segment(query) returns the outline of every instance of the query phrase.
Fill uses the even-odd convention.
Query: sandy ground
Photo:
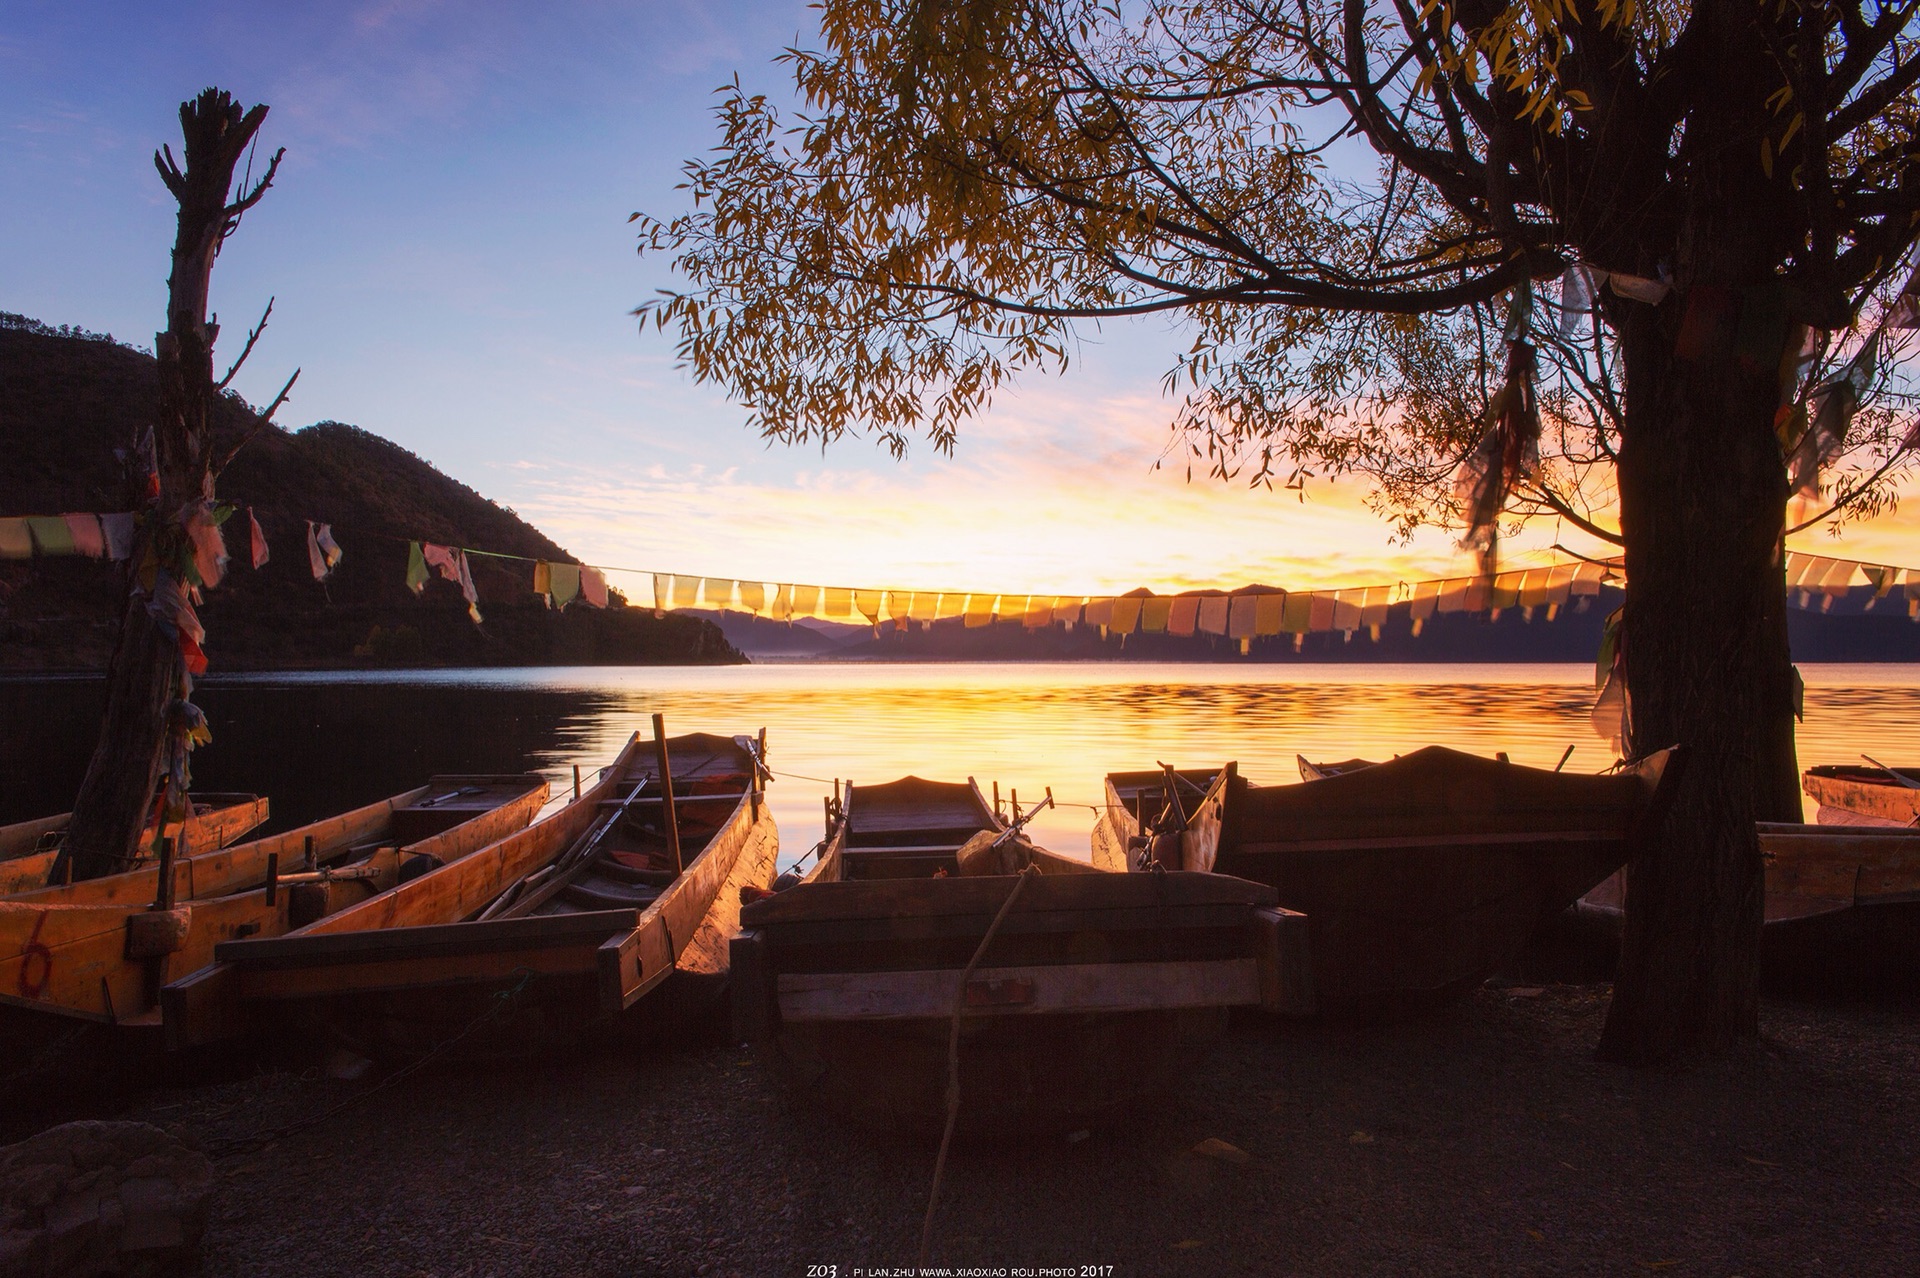
[[[1911,1274],[1920,1268],[1920,1005],[1767,1003],[1764,1041],[1723,1062],[1679,1072],[1628,1071],[1593,1061],[1606,987],[1486,988],[1461,1007],[1415,1023],[1359,1030],[1246,1017],[1188,1089],[1132,1122],[1082,1138],[955,1154],[936,1222],[933,1263],[1011,1273],[1022,1267],[1117,1275],[1245,1274]],[[768,1069],[735,1044],[713,1042],[670,1050],[623,1049],[536,1067],[423,1071],[383,1089],[282,1068],[219,1084],[147,1093],[122,1110],[214,1146],[315,1116],[365,1092],[357,1104],[254,1152],[226,1155],[204,1263],[209,1275],[851,1275],[915,1262],[934,1151],[854,1131],[782,1092]],[[1234,1149],[1196,1153],[1210,1138]]]

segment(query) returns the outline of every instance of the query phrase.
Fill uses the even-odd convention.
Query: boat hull
[[[1920,820],[1920,769],[1900,769],[1899,774],[1915,783],[1904,784],[1880,768],[1839,765],[1810,767],[1803,774],[1803,791],[1822,807],[1907,827]]]

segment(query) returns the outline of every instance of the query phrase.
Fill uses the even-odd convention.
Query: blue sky
[[[829,451],[766,447],[743,427],[744,412],[674,368],[668,336],[638,332],[628,312],[668,280],[664,261],[637,258],[628,213],[677,211],[680,162],[714,144],[713,89],[733,76],[777,95],[789,81],[772,60],[786,44],[814,42],[812,16],[803,3],[580,2],[150,3],[8,0],[0,37],[0,308],[149,343],[162,315],[174,207],[150,165],[152,150],[177,138],[176,105],[210,83],[272,107],[262,146],[288,149],[278,182],[220,257],[213,292],[232,353],[270,295],[278,297],[272,327],[238,383],[249,399],[264,403],[296,364],[305,370],[281,424],[346,420],[391,438],[533,520],[587,561],[769,580],[1063,592],[1212,583],[1357,584],[1465,570],[1450,542],[1438,533],[1398,547],[1351,488],[1322,489],[1309,500],[1184,483],[1181,470],[1151,470],[1167,441],[1159,373],[1188,340],[1154,323],[1096,333],[1070,377],[1022,386],[968,433],[951,460],[922,447],[903,465],[858,440]]]

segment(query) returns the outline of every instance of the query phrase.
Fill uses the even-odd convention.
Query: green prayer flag
[[[416,594],[420,594],[429,578],[429,570],[425,561],[421,544],[417,541],[409,542],[409,553],[406,574],[406,584],[409,590]]]
[[[26,520],[38,553],[44,556],[77,554],[78,550],[66,521],[61,516],[28,516]]]
[[[550,564],[550,581],[551,597],[554,607],[563,609],[579,594],[580,568],[579,564],[554,562]]]

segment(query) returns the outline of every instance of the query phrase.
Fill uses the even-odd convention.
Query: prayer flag
[[[1441,581],[1429,580],[1415,583],[1409,613],[1418,634],[1418,628],[1434,613],[1439,600]]]
[[[1334,593],[1316,591],[1311,594],[1310,601],[1309,632],[1322,633],[1333,630],[1336,601]]]
[[[1523,607],[1537,607],[1548,603],[1550,598],[1549,585],[1552,573],[1552,569],[1540,568],[1527,571],[1522,577],[1519,587],[1519,604]]]
[[[778,584],[776,589],[769,614],[774,621],[790,622],[793,615],[793,587],[789,584]]]
[[[25,523],[32,534],[35,550],[42,556],[62,556],[76,553],[74,542],[65,520],[59,516],[28,516]]]
[[[1029,597],[1022,621],[1026,628],[1042,628],[1051,625],[1055,598],[1051,596],[1036,596]]]
[[[758,581],[738,581],[736,586],[743,609],[756,615],[765,609],[766,603],[765,583]]]
[[[1267,595],[1232,595],[1229,604],[1226,632],[1229,636],[1243,640],[1257,633],[1258,603]]]
[[[1256,596],[1255,634],[1261,636],[1277,635],[1283,630],[1286,605],[1289,596],[1284,593],[1272,593]]]
[[[86,557],[97,558],[104,557],[105,543],[99,516],[88,513],[63,515],[77,553]]]
[[[1526,574],[1522,572],[1504,572],[1494,577],[1491,583],[1487,583],[1484,607],[1496,610],[1514,607],[1519,603],[1519,587]]]
[[[1466,579],[1463,603],[1466,610],[1470,612],[1478,612],[1488,609],[1488,598],[1493,586],[1492,581],[1484,577]]]
[[[732,610],[734,583],[731,579],[706,578],[702,586],[704,605],[709,608],[725,610]]]
[[[421,594],[429,577],[429,572],[422,551],[421,542],[410,540],[405,577],[405,583],[408,589],[416,595]],[[539,563],[536,567],[534,590],[539,593],[546,593],[541,581],[540,570],[546,566]]]
[[[0,559],[30,559],[32,555],[32,539],[26,520],[19,517],[0,518]]]
[[[997,596],[988,594],[972,594],[967,597],[964,624],[966,628],[979,628],[988,626],[992,623]]]
[[[1207,634],[1223,635],[1227,633],[1230,614],[1231,600],[1229,596],[1222,595],[1203,597],[1200,602],[1198,625],[1199,630]]]
[[[945,620],[964,617],[967,611],[968,595],[964,593],[943,593],[938,598],[935,608],[934,620]]]
[[[1115,612],[1116,600],[1111,597],[1094,597],[1088,599],[1083,609],[1083,620],[1087,625],[1107,628],[1112,625]]]
[[[825,595],[825,615],[831,618],[845,618],[851,616],[853,592],[847,588],[827,588]]]
[[[671,576],[666,574],[653,574],[654,615],[657,619],[663,617],[670,600]]]
[[[793,589],[792,609],[795,615],[810,617],[821,615],[824,592],[823,587],[808,585],[795,585]]]
[[[1176,596],[1172,601],[1166,628],[1168,633],[1180,637],[1190,636],[1195,633],[1200,603],[1199,598],[1191,595]]]
[[[1107,626],[1110,631],[1124,636],[1133,632],[1139,621],[1143,610],[1141,596],[1125,596],[1116,598],[1112,602],[1112,608]]]
[[[871,623],[877,625],[881,617],[883,592],[874,590],[864,590],[854,592],[854,607]]]
[[[579,564],[556,562],[549,565],[550,592],[553,607],[565,609],[578,595],[581,582],[581,570]]]
[[[1160,596],[1150,596],[1142,599],[1141,612],[1141,632],[1146,633],[1163,633],[1167,630],[1174,602],[1173,598]]]
[[[101,521],[109,558],[117,561],[130,559],[136,518],[132,513],[119,512],[102,515]],[[265,563],[265,545],[263,537],[258,544],[259,563]]]
[[[911,591],[887,591],[883,609],[888,619],[894,622],[897,629],[905,629],[911,614],[914,596]]]
[[[1378,628],[1387,621],[1394,591],[1393,587],[1385,586],[1367,587],[1362,603],[1360,621],[1374,633],[1374,637],[1378,639]]]
[[[676,609],[690,609],[697,605],[702,578],[676,575],[673,579],[672,607]]]
[[[915,592],[912,597],[908,615],[910,619],[923,625],[929,624],[936,618],[941,597],[937,592]]]
[[[219,523],[215,519],[211,503],[204,501],[192,505],[185,522],[185,531],[192,549],[194,571],[198,578],[198,585],[210,588],[217,586],[223,577],[228,557]],[[338,554],[336,546],[334,557],[337,563]]]
[[[310,569],[315,581],[324,581],[340,560],[341,552],[332,539],[329,526],[308,520],[307,525]]]
[[[482,623],[482,617],[477,605],[477,591],[472,577],[469,558],[465,549],[454,549],[454,554],[459,573],[459,581],[463,595],[468,605],[468,615],[476,625]],[[327,529],[323,524],[320,535],[323,543],[332,541]],[[337,561],[338,552],[336,547],[335,556]]]
[[[532,586],[534,593],[542,597],[543,603],[549,608],[553,607],[551,576],[551,564],[546,561],[536,561],[534,566]],[[408,571],[411,580],[411,564]]]
[[[269,561],[269,550],[264,534],[252,507],[247,507],[251,565],[256,571]]]
[[[1458,578],[1440,581],[1437,602],[1437,612],[1444,614],[1461,612],[1465,610],[1467,592],[1471,579]]]
[[[1350,634],[1361,625],[1361,603],[1366,593],[1364,589],[1349,589],[1334,592],[1334,609],[1331,628]]]
[[[1082,600],[1077,598],[1057,598],[1055,602],[1052,618],[1053,622],[1062,622],[1070,629],[1080,619],[1082,608]]]
[[[597,568],[579,564],[579,576],[580,596],[585,603],[594,608],[603,609],[608,606],[608,588],[603,574]]]

